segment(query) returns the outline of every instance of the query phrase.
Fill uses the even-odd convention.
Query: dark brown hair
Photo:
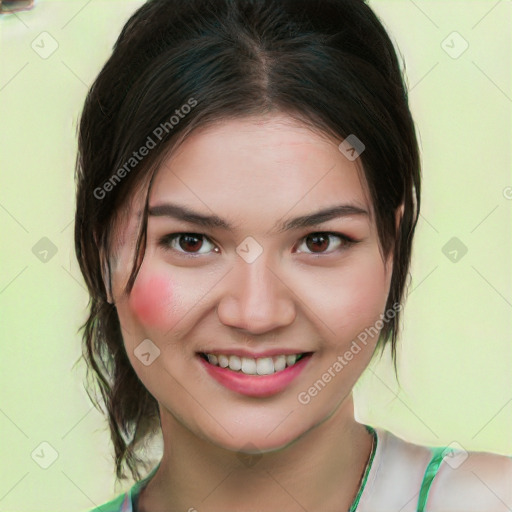
[[[137,191],[144,190],[146,198],[132,271],[124,293],[130,293],[144,254],[147,218],[147,200],[154,172],[162,161],[192,130],[223,120],[281,111],[314,129],[342,140],[353,133],[366,146],[359,158],[373,205],[382,255],[393,253],[394,264],[386,311],[402,301],[410,264],[412,240],[419,213],[420,197],[420,167],[418,146],[404,81],[393,43],[373,11],[361,0],[150,0],[137,10],[126,23],[109,57],[88,93],[80,120],[76,180],[75,250],[90,296],[87,319],[83,326],[83,356],[105,403],[114,448],[117,479],[125,478],[125,464],[135,480],[142,478],[137,467],[145,462],[136,452],[152,433],[159,430],[158,404],[138,378],[127,357],[115,305],[109,303],[111,235],[115,219]],[[389,340],[396,369],[396,341],[399,329],[399,312],[382,327],[379,343],[382,348]],[[395,228],[395,213],[402,203],[405,209],[397,232]],[[142,155],[141,147],[152,147]]]

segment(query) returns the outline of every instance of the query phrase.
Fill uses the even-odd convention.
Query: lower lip
[[[283,370],[271,375],[258,376],[248,375],[210,364],[198,354],[197,356],[209,374],[222,385],[231,390],[247,396],[258,397],[265,397],[274,395],[284,390],[302,371],[309,362],[312,354],[309,354],[303,357],[295,364]]]

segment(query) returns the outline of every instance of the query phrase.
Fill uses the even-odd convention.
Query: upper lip
[[[278,355],[287,355],[309,353],[308,351],[297,349],[291,349],[279,348],[271,349],[257,353],[251,352],[247,350],[238,348],[230,349],[209,349],[199,352],[206,354],[220,354],[228,356],[234,355],[240,357],[245,357],[254,359],[277,356]]]

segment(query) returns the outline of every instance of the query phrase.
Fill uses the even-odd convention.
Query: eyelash
[[[187,252],[170,246],[172,242],[182,236],[186,235],[201,239],[201,238],[206,239],[212,243],[208,236],[199,233],[187,232],[181,232],[168,234],[160,238],[157,244],[165,250],[177,252],[177,253],[186,257],[195,258],[208,253]],[[301,239],[301,245],[309,237],[313,235],[322,235],[333,236],[339,238],[341,242],[340,246],[337,248],[328,252],[307,252],[301,251],[301,253],[316,256],[329,255],[333,253],[341,251],[361,242],[343,234],[336,232],[319,231],[310,233]]]

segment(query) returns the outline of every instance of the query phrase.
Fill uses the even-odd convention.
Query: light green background
[[[355,388],[358,420],[388,429],[411,442],[446,446],[455,440],[467,449],[512,454],[511,235],[511,39],[512,1],[374,1],[370,3],[389,30],[405,58],[411,105],[421,140],[424,180],[422,213],[416,239],[409,299],[405,311],[403,334],[399,346],[399,367],[402,389],[397,386],[388,356],[374,362]],[[0,511],[82,511],[107,501],[124,489],[114,486],[112,451],[104,419],[91,405],[83,388],[84,366],[72,367],[81,353],[77,329],[84,319],[87,296],[73,251],[74,173],[77,119],[88,87],[99,71],[126,19],[143,1],[46,1],[38,2],[31,11],[1,16],[0,130],[1,166],[0,216],[2,239],[0,294],[2,340],[0,406]],[[51,466],[43,470],[30,455],[44,442],[49,443],[59,456]],[[32,253],[33,246],[45,236],[56,246],[58,252],[44,264]],[[441,249],[454,236],[469,249],[466,254],[453,263]],[[43,59],[32,47],[49,52],[53,40],[59,45],[55,52]],[[453,32],[457,31],[470,46],[457,58],[450,57],[465,44]]]

